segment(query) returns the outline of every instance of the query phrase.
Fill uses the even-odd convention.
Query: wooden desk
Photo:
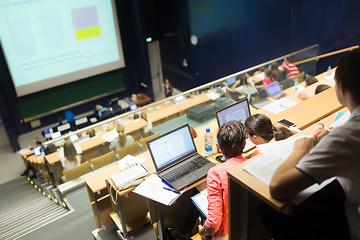
[[[184,102],[179,103],[175,104],[165,103],[158,105],[162,107],[160,109],[156,109],[156,107],[150,111],[146,109],[143,111],[147,112],[148,118],[153,124],[154,124],[159,121],[163,121],[167,118],[173,115],[178,114],[186,110],[187,109],[197,105],[205,102],[212,101],[209,97],[205,96],[208,92],[201,94],[185,100]]]
[[[84,154],[91,151],[97,151],[102,152],[97,148],[102,145],[108,142],[101,137],[106,133],[104,131],[103,133],[98,135],[83,142],[79,143],[75,143],[75,145],[80,145],[83,153]],[[60,162],[61,160],[60,156],[59,151],[53,153],[46,156],[45,157],[47,166],[51,173],[57,172],[61,172],[61,169],[57,169],[62,167]],[[145,120],[141,119],[137,119],[133,121],[129,121],[125,124],[124,125],[126,134],[129,134],[135,131],[142,130],[146,125],[147,127],[147,123]],[[59,177],[60,176],[54,176],[54,181],[58,184],[59,179],[55,179]]]
[[[296,105],[281,112],[271,117],[270,117],[274,123],[283,118],[284,118],[296,124],[296,127],[300,129],[300,130],[304,129],[323,118],[339,110],[344,107],[338,102],[335,91],[334,87],[329,89],[301,102]]]
[[[335,86],[335,82],[333,80],[325,78],[323,80],[313,84],[299,91],[294,90],[294,87],[289,88],[284,91],[285,94],[286,92],[286,98],[295,102],[300,102],[305,100],[303,100],[299,99],[298,96],[300,93],[304,94],[309,98],[313,97],[315,95],[315,91],[318,85],[323,84],[330,85],[328,86],[333,87]],[[298,85],[302,84],[303,86],[305,82],[303,82]]]
[[[229,194],[228,198],[229,208],[229,239],[249,239],[250,233],[250,227],[248,224],[249,214],[249,200],[250,196],[254,196],[280,212],[281,211],[286,212],[291,204],[289,201],[279,201],[271,197],[268,186],[243,169],[244,166],[257,158],[253,158],[228,171],[228,178]],[[299,133],[292,137],[296,137],[300,135],[312,134],[316,128],[316,123]],[[337,114],[337,112],[319,121],[328,126],[333,122]],[[348,109],[342,109],[341,112],[346,112]]]
[[[111,202],[109,193],[106,185],[105,180],[109,179],[111,175],[115,173],[119,170],[119,166],[117,164],[113,164],[115,165],[97,174],[85,179],[85,183],[88,194],[93,211],[94,216],[97,227],[99,228],[110,225],[112,221],[109,214],[112,210]],[[152,162],[148,151],[140,154],[135,157],[146,159],[145,164],[148,169],[150,173],[154,173],[155,169]],[[122,196],[123,195],[133,190],[135,188],[130,188],[121,192]]]

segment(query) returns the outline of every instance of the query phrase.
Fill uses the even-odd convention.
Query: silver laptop
[[[286,94],[282,92],[282,91],[278,82],[276,81],[272,83],[267,86],[267,90],[270,96],[275,99],[277,100],[281,98],[286,96]]]
[[[208,169],[216,165],[198,154],[188,124],[180,127],[154,139],[147,142],[147,145],[157,172],[160,178],[177,190],[180,190],[189,185],[207,176]]]
[[[218,125],[220,127],[230,121],[233,120],[239,121],[244,124],[247,118],[251,116],[249,105],[247,98],[246,98],[235,103],[234,103],[215,112]],[[242,152],[246,152],[254,148],[255,148],[255,144],[253,144],[247,137],[246,142],[246,144]]]

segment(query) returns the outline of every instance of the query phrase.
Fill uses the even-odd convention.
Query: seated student
[[[133,119],[135,120],[140,118],[139,114],[134,114]]]
[[[250,101],[251,95],[256,93],[257,91],[254,82],[250,79],[250,75],[248,74],[244,75],[242,75],[240,76],[240,80],[236,81],[230,89],[228,86],[229,85],[226,85],[226,89],[232,93],[236,92],[237,93],[246,95],[249,101]]]
[[[81,155],[78,155],[76,149],[74,145],[71,141],[66,141],[64,144],[63,148],[64,152],[64,156],[61,160],[62,164],[64,170],[73,168],[81,165]]]
[[[260,88],[267,89],[267,86],[272,83],[276,81],[270,69],[265,69],[264,74],[265,74],[265,78],[262,82],[262,84],[256,85],[256,88]]]
[[[293,135],[293,133],[287,128],[280,126],[274,126],[271,121],[266,115],[262,114],[255,114],[246,119],[245,124],[245,128],[249,138],[255,145],[267,143],[271,141],[276,141],[283,140]]]
[[[308,74],[305,78],[305,87],[307,87],[317,82],[319,81],[317,80],[316,77],[309,75]]]
[[[217,135],[217,140],[220,148],[226,159],[225,162],[212,168],[208,171],[207,180],[208,204],[208,216],[203,226],[199,225],[199,234],[204,239],[208,239],[212,237],[211,239],[219,240],[228,239],[228,184],[227,171],[237,165],[247,160],[247,159],[242,156],[242,152],[245,145],[246,137],[246,133],[243,124],[237,121],[229,121],[229,122],[221,126]]]
[[[278,63],[276,62],[272,62],[270,65],[270,69],[273,77],[274,77],[276,81],[280,81],[284,79],[281,78],[281,73],[279,69]]]
[[[255,145],[264,144],[269,142],[282,140],[286,139],[294,134],[288,128],[281,126],[274,126],[271,121],[266,115],[262,114],[256,114],[249,117],[245,122],[245,128],[249,138]],[[257,155],[260,153],[257,149],[252,153],[251,158]]]
[[[313,136],[299,139],[295,142],[292,153],[275,172],[270,183],[270,193],[272,197],[282,200],[290,199],[304,189],[315,183],[320,183],[335,176],[345,192],[345,201],[338,205],[327,207],[322,213],[324,223],[318,221],[314,222],[311,213],[314,208],[305,210],[303,219],[295,218],[287,218],[282,222],[275,221],[271,218],[272,225],[269,229],[275,239],[298,239],[306,234],[313,237],[321,236],[316,239],[345,239],[360,240],[360,163],[359,159],[360,153],[360,81],[353,81],[358,78],[358,70],[360,66],[360,50],[356,49],[346,53],[339,59],[335,75],[335,90],[338,101],[351,112],[350,118],[342,125],[331,131],[323,129],[318,129]],[[344,207],[347,220],[344,224],[343,218],[338,216],[335,211]],[[339,194],[322,200],[321,204],[326,204]],[[310,221],[314,223],[312,228],[302,228],[303,225]],[[294,225],[293,220],[299,220]],[[284,221],[288,226],[282,225]],[[318,140],[318,145],[314,145]]]
[[[315,95],[324,91],[330,88],[332,88],[328,85],[324,84],[320,84],[316,87],[315,91]],[[302,100],[305,100],[309,98],[306,94],[302,93],[299,93],[298,98]]]
[[[49,143],[44,150],[45,155],[47,155],[53,153],[57,151],[57,148],[55,144],[53,143]]]
[[[150,130],[153,128],[152,122],[149,120],[148,121],[147,114],[144,112],[143,111],[140,115],[143,120],[145,120],[148,124],[145,128],[144,126],[144,131],[145,135],[148,135]]]
[[[89,138],[95,137],[96,136],[95,131],[94,129],[91,129],[87,131],[87,136],[88,134]]]
[[[291,58],[292,57],[286,57],[288,58],[284,58],[284,60],[282,64],[283,65],[279,67],[280,72],[281,71],[285,71],[287,79],[293,78],[300,73],[297,67],[292,63]]]
[[[128,146],[135,142],[134,138],[130,135],[126,135],[122,132],[120,132],[118,136],[118,139],[115,139],[110,142],[109,148],[110,150],[114,150]]]

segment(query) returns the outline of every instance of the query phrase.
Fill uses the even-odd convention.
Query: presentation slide
[[[1,0],[0,5],[0,41],[7,63],[18,96],[21,96],[78,80],[109,71],[125,67],[120,34],[114,0]]]

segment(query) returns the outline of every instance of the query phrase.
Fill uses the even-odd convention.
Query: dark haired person
[[[278,63],[276,62],[272,62],[270,65],[270,69],[273,77],[274,77],[276,81],[278,81],[282,80],[281,77],[281,73],[279,69]]]
[[[345,193],[345,212],[347,219],[348,227],[344,227],[344,223],[341,217],[331,215],[336,208],[329,208],[325,213],[330,224],[317,225],[314,231],[321,231],[330,236],[327,238],[323,237],[322,239],[349,239],[349,233],[352,240],[360,240],[360,160],[360,81],[357,81],[359,75],[358,70],[360,67],[360,50],[353,50],[342,55],[338,62],[338,64],[335,74],[335,89],[338,101],[343,105],[348,108],[351,113],[349,120],[342,125],[336,128],[330,132],[324,129],[318,129],[312,137],[298,139],[295,143],[292,154],[275,172],[270,183],[270,194],[277,199],[289,199],[307,187],[315,183],[320,183],[332,177],[336,177],[340,183]],[[284,226],[282,230],[275,233],[278,234],[287,234],[288,237],[292,234],[306,234],[303,232],[291,232],[291,229],[287,229]],[[314,147],[315,141],[320,142]],[[315,236],[317,232],[309,234]],[[283,239],[280,237],[273,237],[277,239]],[[330,198],[325,201],[332,200]],[[333,224],[329,221],[332,220]]]
[[[249,101],[250,101],[251,95],[256,93],[257,91],[254,83],[250,78],[250,74],[240,75],[240,80],[237,80],[230,89],[227,84],[226,87],[226,89],[232,93],[236,92],[237,93],[246,95]]]
[[[300,73],[298,69],[292,62],[290,57],[285,57],[281,67],[280,65],[279,70],[281,71],[285,71],[287,79],[293,78]]]
[[[317,82],[319,81],[317,80],[316,77],[309,75],[308,74],[305,78],[305,87],[307,87]]]
[[[270,69],[265,69],[264,74],[265,78],[262,82],[262,84],[260,84],[256,85],[256,88],[260,89],[264,89],[266,90],[268,85],[269,85],[276,81],[275,77],[272,74],[272,73]]]
[[[255,145],[262,144],[272,141],[270,140],[280,141],[278,140],[283,140],[293,135],[293,134],[290,130],[286,128],[281,126],[277,127],[274,126],[271,121],[266,115],[262,114],[257,114],[250,116],[245,122],[245,128],[249,138]]]
[[[48,155],[57,151],[57,148],[55,144],[54,143],[51,143],[47,144],[47,145],[44,151],[45,155]]]
[[[199,234],[204,239],[210,239],[223,240],[228,239],[228,184],[227,171],[237,165],[247,160],[247,159],[241,156],[246,140],[246,133],[243,124],[237,121],[229,121],[229,122],[221,126],[217,135],[217,141],[226,159],[225,162],[210,169],[207,176],[208,207],[208,216],[203,226],[199,225]]]

